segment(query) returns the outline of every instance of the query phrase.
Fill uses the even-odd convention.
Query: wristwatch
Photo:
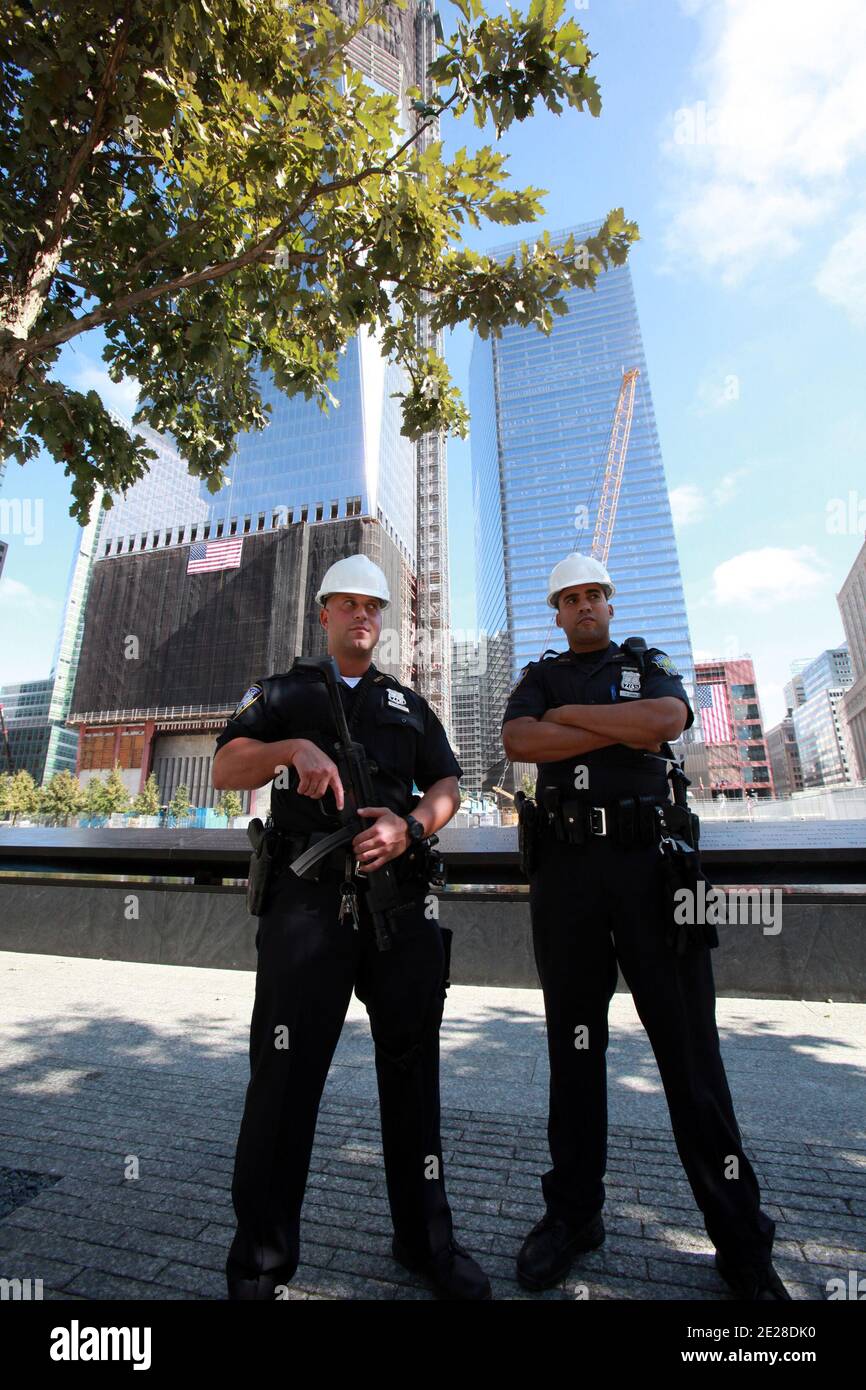
[[[408,814],[404,818],[408,826],[410,841],[412,843],[418,843],[426,837],[426,832],[422,824],[412,815]]]

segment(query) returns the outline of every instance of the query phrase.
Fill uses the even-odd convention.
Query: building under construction
[[[401,369],[383,359],[377,335],[362,329],[340,356],[338,381],[331,388],[341,408],[326,415],[300,395],[288,399],[265,372],[257,380],[271,419],[266,429],[238,436],[225,487],[213,495],[189,473],[169,441],[135,425],[160,456],[147,475],[102,517],[69,724],[80,729],[79,770],[82,782],[120,762],[125,783],[135,792],[154,770],[164,805],[183,782],[195,806],[213,805],[210,771],[214,737],[253,679],[289,669],[295,655],[325,652],[314,596],[319,580],[333,560],[362,551],[385,570],[393,600],[385,616],[390,630],[376,648],[375,663],[420,690],[448,729],[450,714],[447,487],[444,437],[437,432],[414,444],[401,434],[402,417],[397,394],[407,388]],[[348,48],[352,63],[380,89],[396,96],[407,135],[420,120],[405,93],[413,85],[430,94],[427,70],[442,30],[434,5],[427,0],[410,0],[405,9],[389,8],[382,27],[372,26]],[[191,551],[231,555],[239,547],[238,566],[203,572],[189,567]],[[441,352],[441,338],[420,318],[416,328],[421,342]],[[334,7],[349,21],[357,18],[356,0],[334,0]],[[418,139],[422,148],[439,134],[435,122]]]
[[[189,573],[191,544],[178,543],[145,552],[104,557],[94,565],[82,649],[68,722],[80,730],[78,772],[82,784],[119,763],[124,784],[133,795],[142,789],[150,772],[156,775],[162,805],[168,804],[179,785],[184,784],[194,807],[210,807],[220,798],[210,784],[215,739],[251,682],[290,669],[296,655],[324,655],[327,648],[314,596],[329,565],[349,553],[365,553],[385,571],[392,599],[375,658],[379,668],[405,679],[399,639],[407,590],[405,560],[381,525],[367,517],[315,523],[299,521],[238,539],[238,567]],[[257,793],[244,792],[245,810]]]

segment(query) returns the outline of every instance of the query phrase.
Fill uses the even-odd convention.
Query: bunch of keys
[[[359,918],[354,888],[351,883],[344,881],[341,887],[342,895],[340,904],[339,919],[341,923],[349,911],[353,919],[353,927],[356,932],[359,928]]]
[[[341,885],[341,897],[338,920],[341,924],[346,916],[350,911],[353,921],[353,928],[356,932],[359,928],[359,917],[357,905],[356,890],[351,880],[353,856],[350,850],[346,857],[345,878]]]

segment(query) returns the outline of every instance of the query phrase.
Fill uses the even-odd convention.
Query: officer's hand
[[[363,872],[375,871],[404,852],[409,846],[409,831],[407,822],[386,807],[358,807],[358,814],[365,817],[375,817],[375,824],[356,835],[352,842],[353,849]]]
[[[309,740],[299,739],[297,748],[292,758],[292,765],[299,777],[297,790],[301,794],[320,800],[326,793],[329,787],[333,788],[337,810],[342,810],[344,805],[344,794],[337,767],[333,761],[315,744]]]
[[[641,743],[633,742],[625,742],[624,746],[641,751],[647,751],[655,753],[661,752],[662,743],[656,742],[645,742]]]

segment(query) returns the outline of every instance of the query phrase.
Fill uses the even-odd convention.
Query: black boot
[[[280,1282],[285,1283],[285,1280],[279,1281],[269,1274],[261,1274],[255,1278],[233,1278],[228,1280],[228,1297],[229,1301],[244,1300],[265,1300],[274,1301],[276,1284]]]
[[[291,1281],[296,1271],[296,1263],[289,1271],[277,1269],[252,1275],[243,1272],[243,1266],[237,1265],[230,1253],[226,1263],[225,1270],[229,1301],[245,1300],[268,1301],[275,1301],[277,1287],[285,1286]]]
[[[742,1301],[792,1301],[791,1297],[770,1261],[764,1266],[756,1267],[747,1263],[739,1263],[716,1250],[715,1265],[720,1275]]]
[[[517,1257],[517,1277],[522,1286],[535,1292],[552,1287],[566,1275],[578,1253],[598,1248],[605,1240],[604,1224],[600,1212],[578,1228],[549,1212],[528,1234]]]
[[[488,1277],[467,1251],[452,1238],[448,1246],[434,1255],[416,1256],[395,1236],[392,1243],[393,1258],[405,1268],[425,1279],[439,1298],[451,1300],[492,1300],[492,1291]]]

